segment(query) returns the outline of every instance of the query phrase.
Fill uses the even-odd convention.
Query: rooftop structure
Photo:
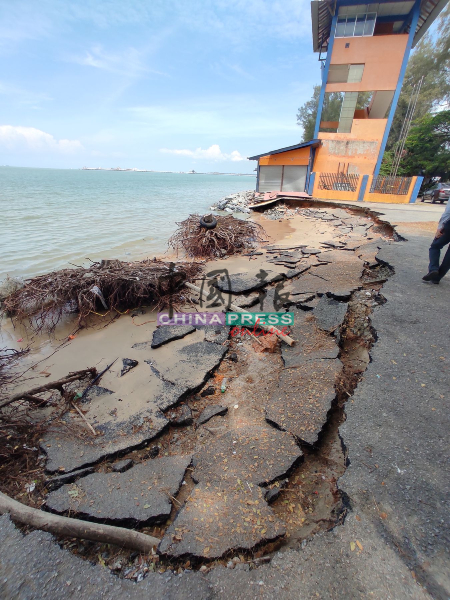
[[[311,5],[314,52],[318,52],[322,67],[322,83],[313,141],[251,157],[258,162],[258,191],[307,191],[315,197],[362,201],[415,202],[422,178],[380,177],[379,172],[388,137],[401,89],[411,48],[419,41],[445,5],[447,0],[382,0],[375,3],[361,4],[359,0],[312,0]]]

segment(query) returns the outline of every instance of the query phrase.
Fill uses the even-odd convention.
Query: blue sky
[[[320,82],[318,55],[312,52],[310,4],[307,0],[54,0],[0,0],[0,165],[47,167],[118,166],[160,170],[250,172],[255,164],[245,160],[246,156],[299,142],[303,132],[296,122],[297,108],[311,96],[313,85]]]

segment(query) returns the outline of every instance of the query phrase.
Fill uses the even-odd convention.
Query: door
[[[281,191],[281,187],[283,170],[283,166],[260,166],[259,179],[259,192]]]
[[[282,187],[282,191],[300,192],[304,192],[306,183],[307,167],[305,166],[285,166],[284,169]]]

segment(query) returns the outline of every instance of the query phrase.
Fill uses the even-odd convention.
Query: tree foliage
[[[434,115],[427,115],[421,118],[411,129],[406,141],[404,155],[401,162],[402,168],[402,174],[411,176],[420,173],[428,180],[433,177],[440,177],[444,182],[450,178],[450,110],[438,112]]]
[[[303,136],[302,141],[304,142],[312,140],[314,136],[315,125],[319,103],[319,99],[321,87],[320,85],[315,85],[313,89],[313,94],[311,99],[306,102],[298,109],[297,116],[297,124],[303,126]]]

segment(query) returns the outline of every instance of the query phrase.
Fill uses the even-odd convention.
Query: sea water
[[[228,194],[255,188],[255,177],[247,176],[120,171],[102,171],[0,167],[0,282],[7,274],[11,276],[28,277],[73,265],[88,265],[90,260],[95,261],[106,258],[133,260],[160,255],[167,250],[167,241],[176,228],[176,223],[193,213],[206,213],[212,204]]]

